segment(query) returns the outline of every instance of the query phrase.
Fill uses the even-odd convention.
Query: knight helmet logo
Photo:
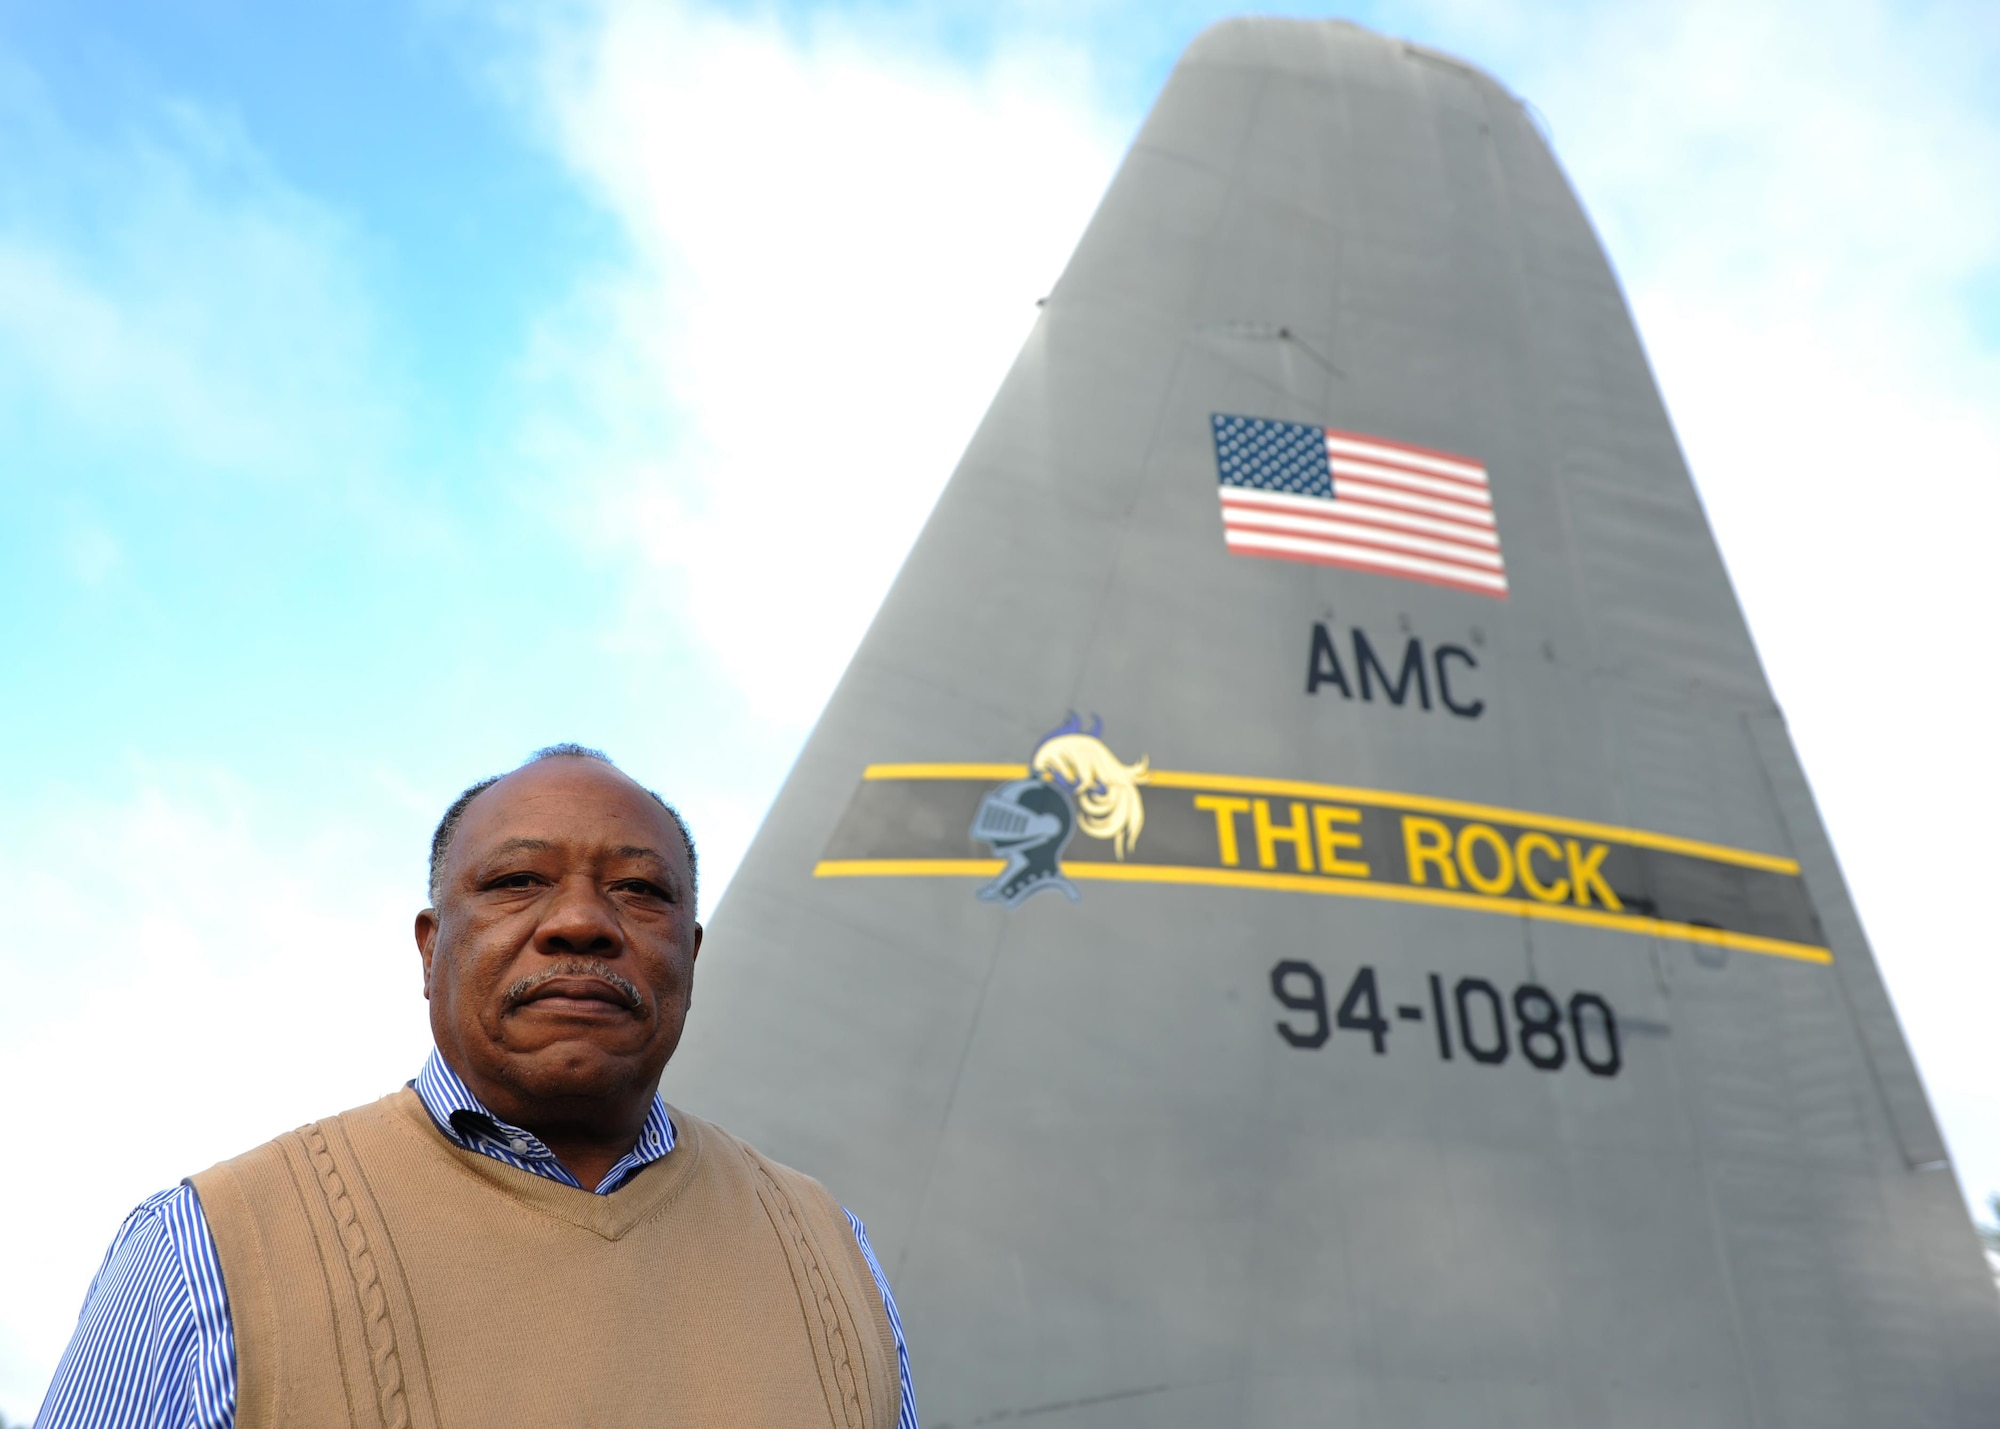
[[[1144,829],[1144,809],[1139,787],[1149,780],[1149,761],[1145,756],[1127,766],[1101,741],[1102,721],[1094,717],[1088,732],[1073,712],[1066,722],[1039,741],[1029,761],[1028,777],[1013,780],[990,791],[980,803],[970,833],[1006,860],[1000,874],[976,896],[1011,909],[1044,889],[1057,890],[1074,902],[1081,896],[1063,872],[1061,858],[1075,832],[1111,842],[1114,856],[1121,861]]]

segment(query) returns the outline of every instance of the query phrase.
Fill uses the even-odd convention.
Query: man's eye
[[[643,880],[624,880],[617,886],[623,891],[647,898],[669,900],[665,890],[656,884]]]
[[[535,875],[528,873],[518,873],[503,876],[491,886],[501,889],[512,890],[520,890],[534,887],[539,880]]]

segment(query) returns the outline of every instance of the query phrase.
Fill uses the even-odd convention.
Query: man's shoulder
[[[197,1196],[222,1179],[236,1180],[253,1179],[281,1169],[289,1158],[304,1156],[308,1161],[324,1155],[329,1134],[348,1138],[370,1134],[396,1124],[421,1126],[428,1118],[417,1095],[406,1086],[374,1101],[301,1124],[189,1177],[184,1185],[192,1186]]]
[[[746,1140],[711,1122],[670,1105],[668,1111],[676,1129],[677,1146],[684,1146],[696,1156],[706,1160],[711,1156],[736,1163],[751,1174],[770,1181],[791,1197],[801,1197],[844,1216],[830,1191],[812,1175],[766,1155]]]
[[[184,1181],[146,1197],[128,1215],[114,1239],[106,1264],[125,1258],[145,1262],[166,1255],[184,1261],[187,1246],[207,1233],[192,1186]]]
[[[148,1196],[135,1207],[127,1219],[135,1223],[146,1221],[170,1222],[192,1196],[191,1187],[184,1181]]]

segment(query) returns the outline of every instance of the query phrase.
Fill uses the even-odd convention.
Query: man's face
[[[416,930],[437,1046],[495,1112],[510,1121],[576,1114],[581,1104],[650,1094],[682,1034],[700,941],[686,851],[672,819],[645,791],[610,766],[580,757],[556,757],[514,772],[478,796],[466,809],[441,870],[437,906],[418,915]]]

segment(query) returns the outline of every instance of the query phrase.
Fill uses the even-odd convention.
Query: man
[[[443,817],[432,842],[430,903],[415,923],[436,1048],[415,1082],[381,1101],[308,1125],[149,1199],[124,1224],[95,1282],[38,1418],[40,1429],[144,1425],[161,1429],[618,1425],[916,1427],[905,1348],[895,1305],[862,1226],[815,1182],[659,1099],[658,1080],[682,1033],[698,949],[695,848],[678,813],[594,751],[563,744],[464,792]]]

